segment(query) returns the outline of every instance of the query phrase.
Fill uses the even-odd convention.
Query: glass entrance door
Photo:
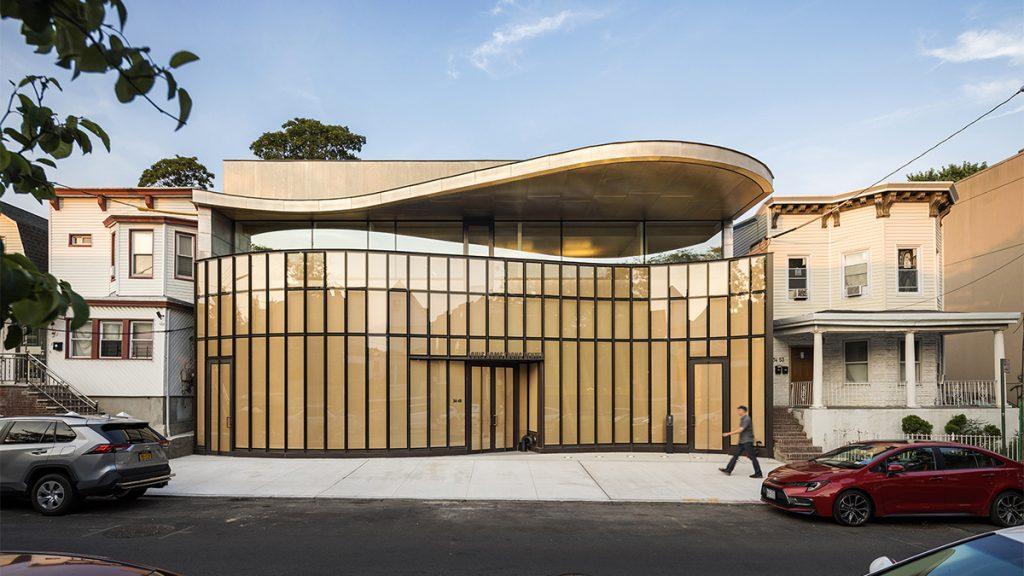
[[[514,367],[502,366],[471,365],[469,371],[470,414],[469,419],[470,451],[512,450],[516,448],[516,442],[519,435],[515,421],[517,369]]]
[[[231,398],[231,379],[232,367],[230,359],[212,358],[207,362],[206,395],[208,419],[213,425],[206,430],[206,445],[211,452],[229,452],[232,447],[230,430],[232,405]]]
[[[689,367],[692,397],[689,403],[692,408],[689,419],[690,427],[688,436],[691,440],[691,449],[698,451],[720,451],[723,447],[723,424],[724,420],[723,403],[726,374],[726,365],[724,360],[709,360],[691,360]]]

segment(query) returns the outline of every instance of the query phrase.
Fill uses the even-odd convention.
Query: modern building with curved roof
[[[772,172],[756,158],[727,148],[681,141],[639,141],[597,145],[521,160],[395,161],[225,161],[223,192],[194,191],[199,217],[197,248],[197,450],[244,455],[445,454],[514,449],[525,441],[542,450],[634,450],[721,451],[730,447],[722,432],[735,428],[733,406],[750,405],[757,439],[771,448],[769,421],[771,337],[768,255],[732,258],[732,221],[772,193]]]

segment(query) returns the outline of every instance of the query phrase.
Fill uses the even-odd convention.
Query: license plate
[[[147,461],[152,459],[152,453],[150,452],[143,452],[139,453],[139,460],[142,461]]]
[[[775,490],[769,488],[765,488],[764,491],[765,495],[768,499],[775,500],[776,498],[776,494]]]

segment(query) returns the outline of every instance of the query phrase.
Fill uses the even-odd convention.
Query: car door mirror
[[[887,465],[886,470],[887,475],[892,476],[902,473],[906,470],[901,464],[897,464],[893,463]]]
[[[881,556],[872,561],[869,566],[869,575],[880,571],[893,565],[894,561],[888,557],[885,556]]]

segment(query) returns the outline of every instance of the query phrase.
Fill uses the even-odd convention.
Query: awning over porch
[[[824,334],[902,334],[904,342],[900,344],[902,356],[899,361],[907,366],[914,366],[916,361],[915,334],[940,335],[987,331],[993,333],[993,379],[987,382],[934,383],[938,397],[961,396],[965,390],[971,398],[994,398],[997,406],[1004,404],[1004,393],[999,386],[1000,371],[1005,354],[1003,331],[1020,322],[1021,314],[1014,312],[954,312],[919,310],[854,311],[848,310],[828,310],[774,320],[775,338],[803,340],[810,334],[813,342],[813,365],[810,386],[810,404],[812,408],[823,408],[829,405],[843,405],[850,388],[858,388],[858,396],[876,396],[889,392],[896,392],[905,399],[905,407],[919,407],[916,370],[905,370],[902,380],[887,388],[871,381],[848,384],[843,382],[825,389],[824,366]]]
[[[1021,314],[1014,312],[955,312],[920,310],[852,311],[844,310],[829,310],[774,320],[774,334],[779,335],[810,333],[817,331],[828,332],[926,332],[948,334],[987,331],[1002,331],[1020,322]]]

